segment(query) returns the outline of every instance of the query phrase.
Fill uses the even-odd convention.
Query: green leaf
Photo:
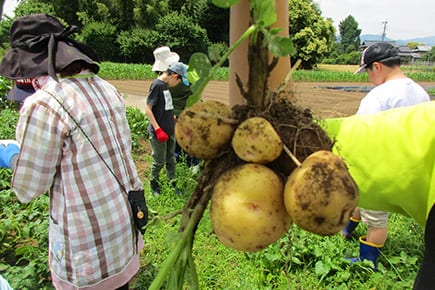
[[[191,89],[193,93],[187,100],[186,107],[188,107],[199,101],[203,90],[206,85],[211,78],[211,74],[212,66],[210,61],[207,55],[203,53],[193,53],[189,60],[189,71],[195,71],[199,78],[196,82],[192,84]]]
[[[272,38],[271,42],[269,44],[269,50],[272,55],[279,57],[291,55],[294,55],[296,52],[296,50],[291,39],[287,37],[286,37],[277,36]]]
[[[220,8],[228,8],[232,6],[233,5],[237,4],[240,0],[212,0],[212,3],[216,6]]]
[[[250,0],[251,10],[252,8],[253,14],[253,19],[254,23],[260,26],[267,27],[273,24],[277,21],[277,17],[275,4],[275,0]]]
[[[188,71],[196,71],[197,75],[201,78],[205,78],[208,75],[210,71],[212,66],[210,61],[207,55],[203,53],[198,52],[193,54],[192,55],[189,60]]]
[[[325,274],[329,273],[330,269],[329,265],[324,264],[322,261],[317,261],[315,265],[315,271],[316,275],[321,276],[325,275]]]

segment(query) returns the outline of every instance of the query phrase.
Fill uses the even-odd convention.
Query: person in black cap
[[[50,198],[49,231],[49,264],[55,289],[128,289],[128,283],[140,268],[139,254],[143,245],[142,237],[134,226],[130,205],[127,196],[127,191],[138,191],[143,189],[131,153],[131,138],[122,95],[110,84],[97,76],[99,68],[97,55],[88,47],[70,38],[71,34],[76,31],[76,27],[64,27],[57,18],[44,14],[34,14],[18,18],[12,23],[10,34],[11,48],[0,63],[0,75],[15,80],[29,78],[36,92],[23,103],[16,130],[16,141],[0,145],[0,167],[13,169],[11,187],[21,202],[29,202],[48,190]]]
[[[362,100],[356,114],[370,114],[398,107],[412,106],[424,102],[428,102],[430,98],[426,91],[419,85],[405,75],[400,67],[401,62],[398,48],[389,43],[383,42],[372,44],[362,52],[361,67],[354,73],[367,72],[369,80],[376,86]],[[383,211],[369,210],[361,208],[357,208],[351,217],[349,222],[342,232],[342,235],[346,238],[350,238],[354,230],[361,220],[368,226],[367,235],[360,237],[360,256],[351,261],[368,260],[374,262],[374,268],[377,269],[378,258],[386,240],[388,231],[387,224],[389,213]]]
[[[13,87],[9,92],[7,96],[7,99],[13,101],[22,102],[26,98],[35,92],[35,90],[32,85],[31,80],[32,79],[24,79],[20,80],[15,80],[15,85]]]
[[[26,79],[17,80],[16,79],[15,84],[9,92],[7,96],[7,100],[13,101],[19,103],[19,107],[21,107],[23,102],[28,96],[32,95],[35,91],[31,82],[31,79]]]

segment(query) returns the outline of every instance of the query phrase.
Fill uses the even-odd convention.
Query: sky
[[[332,18],[338,34],[338,24],[350,15],[353,16],[359,27],[362,30],[361,35],[368,34],[374,34],[381,35],[383,31],[385,21],[386,33],[386,37],[395,40],[403,40],[431,36],[435,36],[435,27],[434,23],[435,13],[435,0],[332,0],[313,0],[318,3],[324,18]]]

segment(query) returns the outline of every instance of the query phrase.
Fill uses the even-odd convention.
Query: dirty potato
[[[284,193],[285,206],[294,223],[303,229],[316,234],[323,235],[331,235],[340,231],[347,223],[352,212],[357,205],[358,199],[358,192],[357,187],[341,158],[331,152],[322,150],[314,153],[309,156],[303,161],[301,165],[292,172],[286,183]]]
[[[235,131],[232,140],[232,146],[236,154],[244,161],[263,164],[271,162],[280,156],[283,148],[283,144],[280,137],[268,120],[260,117],[254,117],[246,120],[239,125]]]
[[[220,241],[227,246],[242,251],[253,252],[261,250],[277,240],[287,232],[291,223],[291,220],[285,209],[283,198],[283,183],[279,176],[266,166],[258,164],[249,163],[241,165],[227,171],[219,178],[214,186],[211,203],[211,220],[214,231]]]
[[[228,105],[215,101],[203,101],[195,104],[182,111],[177,120],[175,127],[175,137],[181,148],[193,156],[203,159],[212,159],[216,157],[224,147],[230,143],[237,122],[231,109]]]

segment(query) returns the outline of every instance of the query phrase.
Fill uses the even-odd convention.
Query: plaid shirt
[[[128,282],[139,269],[137,239],[142,242],[134,228],[127,196],[98,154],[67,112],[66,109],[80,125],[127,191],[138,190],[142,188],[131,153],[131,138],[122,97],[113,86],[96,76],[82,75],[75,78],[61,79],[59,83],[50,81],[33,95],[27,98],[21,110],[16,132],[16,136],[21,148],[12,180],[12,188],[21,202],[28,202],[43,193],[49,191],[50,201],[49,255],[54,284],[60,284],[62,289],[80,289],[87,286],[95,286],[87,289],[98,289]],[[57,102],[54,96],[63,104],[64,108]]]

